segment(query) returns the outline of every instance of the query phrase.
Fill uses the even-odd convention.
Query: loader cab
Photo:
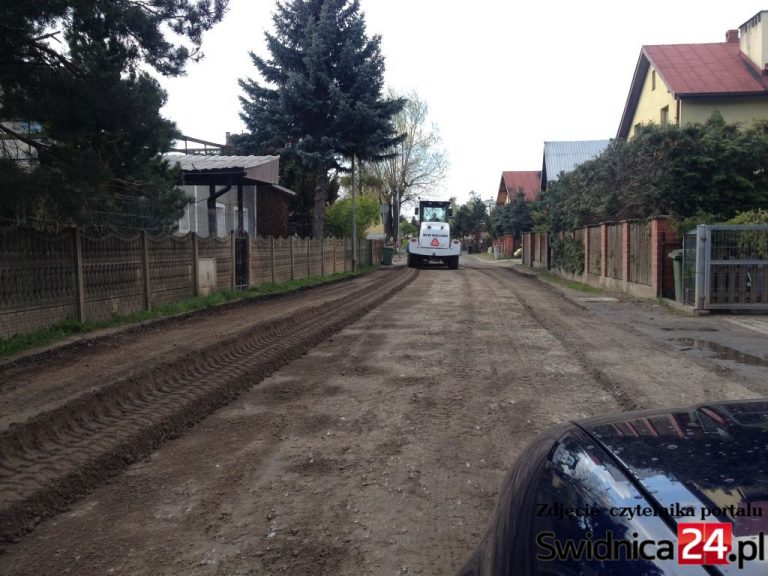
[[[419,218],[419,222],[442,222],[447,223],[449,219],[453,216],[450,202],[428,201],[420,201],[419,206],[416,208],[415,213]]]

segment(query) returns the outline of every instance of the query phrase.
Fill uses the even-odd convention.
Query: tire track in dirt
[[[753,398],[762,394],[743,383],[700,365],[653,341],[628,327],[611,324],[564,297],[546,283],[510,269],[487,269],[481,270],[490,277],[506,282],[521,302],[529,315],[548,331],[578,362],[580,366],[600,388],[613,397],[623,410],[632,410],[691,404],[705,399],[730,400]]]
[[[574,344],[574,335],[555,323],[547,316],[537,311],[530,303],[530,296],[525,296],[520,288],[514,283],[510,283],[510,288],[517,297],[529,317],[544,328],[577,360],[578,364],[592,379],[598,386],[615,399],[621,408],[628,411],[637,409],[638,405],[636,401],[628,397],[622,389],[621,384],[613,379],[605,372],[596,366],[588,357],[580,347]],[[504,273],[497,270],[480,268],[479,271],[496,281],[500,280],[509,282],[508,272]],[[520,281],[528,283],[536,283],[532,290],[525,292],[529,294],[535,290],[549,290],[549,287],[539,282],[520,275]],[[567,302],[574,310],[576,305]]]
[[[148,367],[177,360],[189,354],[203,350],[223,340],[247,331],[258,325],[267,325],[322,304],[333,306],[343,302],[344,294],[378,284],[388,271],[381,271],[288,294],[264,297],[226,304],[141,325],[102,331],[94,335],[83,336],[76,342],[62,345],[15,360],[0,360],[0,434],[12,424],[29,420],[39,413],[48,412],[108,383],[146,371]]]
[[[42,519],[66,508],[69,503],[181,432],[333,333],[362,316],[410,283],[417,275],[416,271],[404,269],[390,275],[386,282],[354,291],[332,305],[324,304],[271,324],[258,326],[231,337],[199,353],[193,353],[172,362],[156,366],[140,374],[107,384],[56,409],[39,415],[21,424],[15,424],[0,434],[0,540],[14,540],[22,533],[31,529]]]

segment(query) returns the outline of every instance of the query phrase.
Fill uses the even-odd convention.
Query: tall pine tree
[[[329,174],[331,170],[344,170],[344,160],[354,156],[365,159],[382,158],[400,139],[391,121],[405,103],[401,100],[383,98],[384,59],[381,53],[379,36],[367,37],[364,17],[358,0],[293,0],[279,3],[273,18],[275,33],[266,33],[269,59],[250,53],[262,80],[241,79],[240,84],[245,93],[241,100],[243,109],[241,115],[250,133],[240,140],[241,148],[254,153],[292,153],[298,157],[314,181],[313,237],[323,236],[325,206],[328,200]]]

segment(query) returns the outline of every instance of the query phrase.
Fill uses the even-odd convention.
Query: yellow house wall
[[[768,118],[768,97],[741,99],[707,98],[698,99],[683,99],[681,103],[681,123],[703,123],[711,116],[714,111],[719,111],[726,122],[748,124],[759,118]]]
[[[674,97],[670,93],[660,77],[657,73],[655,91],[652,86],[652,76],[654,68],[650,66],[643,83],[643,87],[638,102],[632,122],[630,132],[630,137],[635,135],[635,126],[638,124],[660,124],[661,110],[664,106],[669,106],[669,111],[668,122],[672,124],[676,123],[676,105]]]

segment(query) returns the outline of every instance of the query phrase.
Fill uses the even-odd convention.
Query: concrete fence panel
[[[72,229],[60,234],[49,234],[30,229],[0,230],[0,338],[27,333],[67,320],[100,321],[167,303],[182,301],[197,295],[201,262],[215,262],[215,289],[231,289],[237,282],[235,260],[245,255],[245,280],[249,287],[347,271],[352,269],[352,243],[350,239],[248,238],[236,241],[246,242],[245,251],[238,253],[234,236],[201,238],[193,234],[151,236],[146,233],[124,234],[86,234]],[[361,240],[356,248],[359,265],[377,264],[381,257],[381,243]]]
[[[193,237],[189,234],[184,236],[175,236],[169,235],[153,238],[148,238],[148,255],[149,261],[151,302],[152,306],[184,300],[195,296],[195,265],[192,247]]]
[[[73,231],[57,234],[47,234],[25,229],[20,230],[0,231],[0,337],[27,332],[76,317],[78,296],[77,290],[76,237]]]
[[[147,274],[141,233],[126,237],[115,235],[98,236],[82,235],[82,271],[84,290],[84,319],[96,321],[106,320],[115,315],[132,313],[147,308],[146,296]]]

